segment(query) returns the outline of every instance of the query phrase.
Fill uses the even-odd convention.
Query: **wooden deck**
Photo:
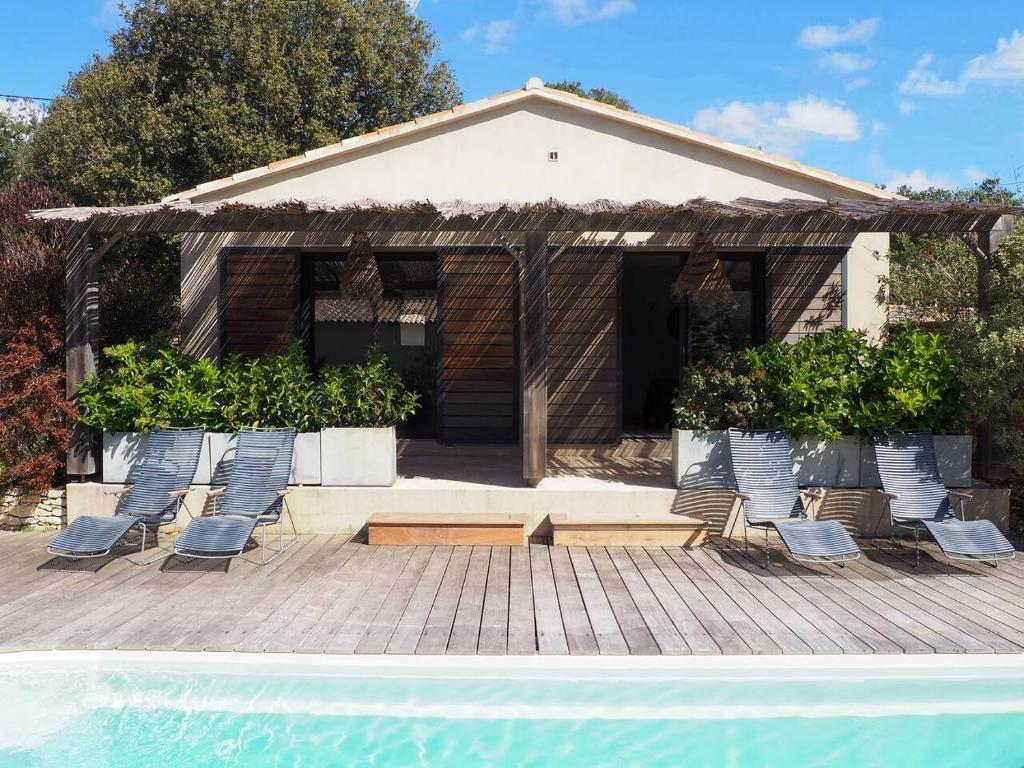
[[[70,562],[51,560],[43,551],[49,534],[0,533],[0,650],[45,649],[152,649],[390,654],[610,654],[1019,653],[1024,651],[1024,559],[991,567],[947,563],[927,556],[916,570],[864,541],[865,557],[845,569],[801,567],[790,562],[765,570],[747,560],[732,544],[721,542],[696,550],[662,547],[372,547],[337,536],[308,536],[267,566],[255,566],[255,551],[226,567],[222,561],[168,561],[162,566],[138,567],[123,559]]]

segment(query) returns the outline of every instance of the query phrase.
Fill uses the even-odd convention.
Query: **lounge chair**
[[[146,539],[149,531],[174,522],[196,472],[205,430],[198,428],[157,430],[149,434],[142,459],[129,487],[109,493],[123,497],[114,516],[85,516],[77,518],[50,542],[46,550],[51,554],[71,559],[106,557],[131,531],[140,534],[139,564],[147,564],[145,559]]]
[[[775,528],[794,561],[843,565],[846,561],[858,558],[861,550],[839,522],[809,520],[793,468],[788,437],[785,432],[774,430],[748,431],[729,429],[730,450],[744,521],[744,552],[748,550],[747,528],[760,528],[764,531],[765,567],[771,564],[768,536],[769,529]],[[820,492],[810,491],[810,495],[819,496]]]
[[[971,498],[970,493],[948,490],[943,484],[937,461],[933,437],[930,432],[895,432],[873,436],[874,449],[885,502],[889,510],[892,526],[913,530],[915,539],[915,565],[920,563],[920,532],[927,529],[947,558],[955,560],[983,560],[997,566],[999,560],[1011,559],[1016,555],[1013,546],[990,520],[966,520],[965,502]],[[960,517],[954,511],[954,498],[959,509]]]
[[[226,487],[210,491],[214,504],[213,514],[194,518],[174,543],[173,553],[188,558],[230,559],[242,553],[257,527],[261,528],[261,564],[269,562],[297,540],[295,527],[285,501],[292,462],[295,434],[292,429],[254,429],[239,431],[237,439],[237,448]],[[266,558],[266,526],[280,524],[278,549],[270,559]],[[286,514],[293,533],[285,544],[283,519]]]

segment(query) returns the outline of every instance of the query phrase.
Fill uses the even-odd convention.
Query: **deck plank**
[[[625,550],[620,547],[607,547],[606,550],[634,603],[637,607],[656,642],[662,654],[686,654],[692,651],[669,617]]]
[[[433,554],[433,546],[419,546],[414,548],[401,574],[354,649],[355,653],[368,654],[377,654],[384,653],[412,597],[425,568]]]
[[[665,548],[657,547],[647,547],[646,554],[661,571],[667,581],[708,632],[721,652],[727,654],[746,654],[752,652],[749,646],[708,599],[695,586],[666,552]]]
[[[585,608],[591,624],[599,652],[606,655],[629,654],[629,648],[616,619],[607,595],[602,586],[586,547],[568,547],[568,552]]]
[[[503,655],[507,653],[508,645],[511,553],[509,546],[493,546],[490,552],[490,562],[485,590],[478,646],[478,653],[486,655]]]
[[[386,654],[414,654],[453,551],[453,547],[448,545],[434,547],[424,570],[386,648]]]
[[[542,654],[569,654],[569,649],[554,580],[548,546],[530,545],[532,579],[538,651]]]
[[[473,546],[467,571],[446,652],[450,654],[473,654],[477,651],[490,559],[490,547],[483,545]]]
[[[625,640],[630,653],[636,655],[654,655],[660,653],[660,649],[609,556],[604,547],[589,547],[588,552],[603,589],[608,597],[610,606]]]
[[[567,643],[570,654],[596,655],[599,649],[567,549],[559,546],[552,546],[549,550],[553,575]]]
[[[376,573],[344,622],[337,632],[325,646],[326,653],[352,654],[389,596],[411,557],[417,548],[412,546],[391,547],[394,551],[386,566]]]
[[[471,547],[455,547],[434,600],[416,649],[416,653],[425,654],[442,654],[446,651],[457,611],[472,551]]]
[[[510,561],[509,613],[507,650],[509,654],[528,655],[537,653],[537,635],[533,596],[533,588],[531,570],[531,556],[529,547],[515,547],[511,549]]]

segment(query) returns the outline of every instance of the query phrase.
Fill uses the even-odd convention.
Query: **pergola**
[[[490,233],[517,262],[520,272],[520,346],[523,478],[534,485],[545,476],[547,436],[547,250],[580,238],[613,244],[629,234],[698,236],[716,246],[793,241],[816,245],[833,243],[863,233],[961,233],[983,255],[992,256],[1012,226],[1013,216],[1024,215],[1023,207],[946,202],[850,199],[773,201],[741,199],[726,204],[700,198],[677,205],[651,201],[624,203],[600,200],[574,205],[550,200],[533,203],[410,202],[390,203],[368,200],[346,203],[292,200],[270,203],[186,202],[118,207],[80,207],[36,211],[33,218],[71,225],[66,264],[66,385],[68,398],[74,397],[82,380],[97,371],[99,315],[98,308],[98,264],[110,247],[126,233],[143,234],[170,233]],[[67,473],[88,476],[97,471],[95,439],[82,427],[68,454]]]

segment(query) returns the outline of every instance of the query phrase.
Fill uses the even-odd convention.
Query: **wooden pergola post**
[[[66,395],[70,401],[74,399],[83,380],[96,373],[99,343],[98,290],[98,263],[100,255],[96,251],[89,226],[77,226],[70,232],[66,257],[66,320],[65,339],[66,361]],[[79,423],[75,427],[67,455],[67,475],[93,475],[98,469],[96,442],[93,430]]]
[[[521,297],[520,352],[522,423],[521,438],[523,462],[523,478],[528,485],[536,487],[546,475],[547,427],[547,385],[548,353],[547,330],[548,296],[548,239],[546,231],[529,231],[525,233],[521,262]]]

